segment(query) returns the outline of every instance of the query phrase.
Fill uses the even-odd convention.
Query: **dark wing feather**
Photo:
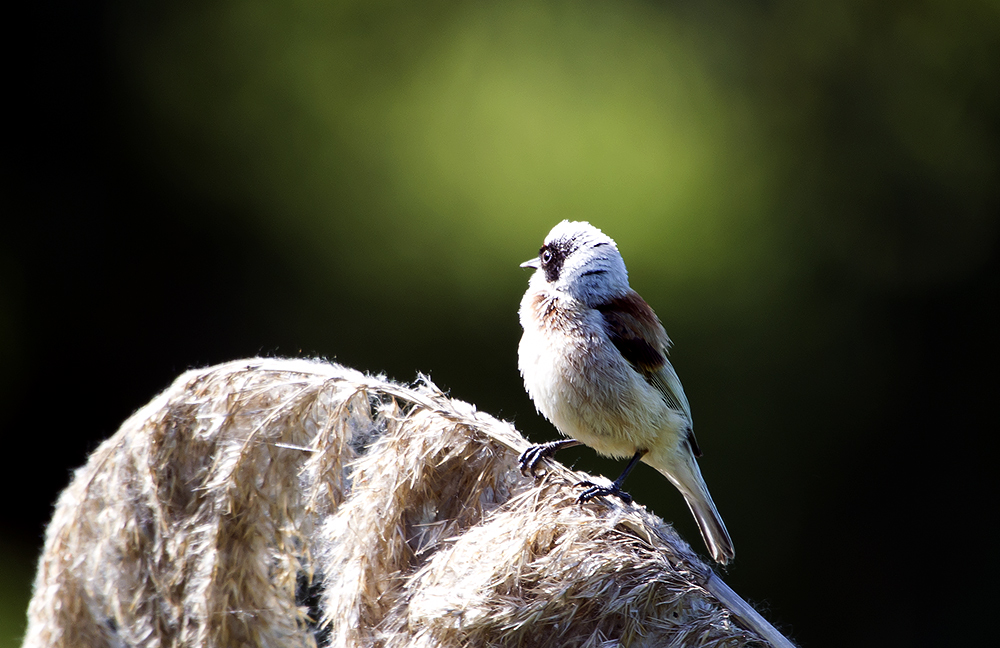
[[[688,422],[688,441],[695,456],[700,458],[701,452],[694,434],[689,404],[678,376],[666,356],[670,341],[654,312],[637,293],[632,293],[597,307],[604,317],[610,341],[637,372],[661,393],[667,405],[685,416]]]

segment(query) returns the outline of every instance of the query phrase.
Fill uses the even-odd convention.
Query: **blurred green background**
[[[672,357],[692,403],[705,475],[738,549],[725,580],[804,647],[978,645],[994,634],[985,620],[997,606],[996,452],[987,449],[997,430],[1000,171],[1000,2],[982,0],[871,3],[862,0],[429,2],[151,0],[147,2],[37,2],[8,24],[31,38],[6,40],[10,85],[0,258],[0,433],[9,448],[0,554],[0,647],[19,645],[34,564],[51,504],[95,445],[185,369],[252,355],[320,356],[407,382],[423,371],[451,393],[515,424],[536,442],[555,437],[523,392],[516,365],[517,309],[528,275],[516,265],[534,255],[548,230],[562,218],[589,220],[618,241],[634,286],[656,310],[676,343]],[[628,490],[704,550],[680,495],[651,470],[639,468]],[[622,466],[579,448],[561,459],[614,478]]]

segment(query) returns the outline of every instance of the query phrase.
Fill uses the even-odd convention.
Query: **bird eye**
[[[540,258],[543,265],[546,265],[550,263],[552,259],[552,252],[546,248],[541,251]]]

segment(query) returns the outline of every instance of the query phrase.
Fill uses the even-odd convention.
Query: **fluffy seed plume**
[[[514,428],[443,394],[428,380],[410,388],[329,363],[303,360],[251,359],[189,372],[133,416],[91,456],[59,498],[37,571],[25,648],[145,646],[206,648],[216,646],[306,647],[613,646],[792,646],[727,587],[667,525],[641,507],[611,500],[577,506],[575,483],[592,478],[550,461],[540,482],[520,475],[516,458],[529,444]]]

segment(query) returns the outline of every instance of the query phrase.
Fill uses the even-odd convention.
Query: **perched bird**
[[[702,455],[693,432],[690,407],[677,374],[667,358],[670,340],[652,308],[629,286],[626,267],[615,242],[590,223],[563,221],[552,228],[537,256],[521,266],[534,269],[518,313],[524,331],[519,346],[519,368],[527,391],[538,409],[567,439],[531,446],[520,458],[521,471],[535,475],[538,462],[561,449],[584,443],[602,455],[630,460],[622,474],[608,487],[587,482],[577,501],[582,503],[601,495],[614,495],[629,503],[631,499],[621,486],[639,460],[655,468],[679,489],[695,518],[714,561],[725,564],[735,556],[731,539],[708,491],[695,458]]]

